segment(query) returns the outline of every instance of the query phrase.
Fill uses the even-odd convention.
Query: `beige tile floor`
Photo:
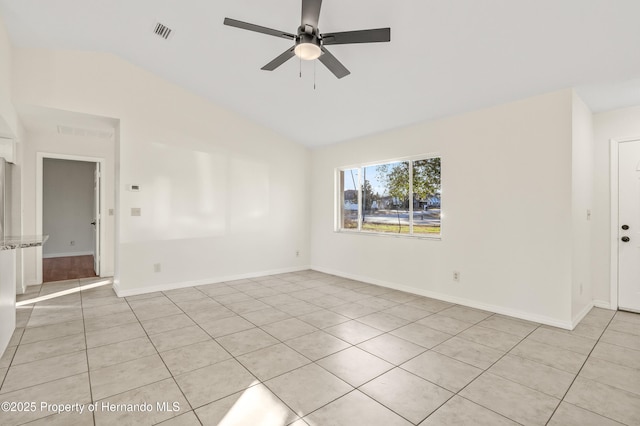
[[[119,299],[108,285],[18,308],[18,327],[0,363],[0,399],[19,411],[0,411],[0,424],[96,425],[147,424],[178,425],[451,425],[640,425],[640,315],[594,308],[572,332],[311,271],[300,272],[155,293]],[[24,299],[79,286],[78,280],[30,288]],[[54,404],[78,404],[60,408],[84,407],[84,411],[56,414]]]

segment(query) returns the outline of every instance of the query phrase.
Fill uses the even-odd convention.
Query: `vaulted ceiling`
[[[319,146],[560,89],[576,86],[593,111],[640,104],[640,0],[405,0],[397,2],[377,0],[324,0],[319,23],[321,33],[391,26],[391,43],[330,46],[330,50],[352,73],[338,80],[322,64],[291,59],[272,73],[259,69],[293,44],[287,40],[222,25],[225,16],[295,34],[300,21],[301,0],[0,0],[0,11],[14,46],[101,51],[112,53],[308,146]],[[157,21],[173,29],[168,41],[156,36],[153,31]]]

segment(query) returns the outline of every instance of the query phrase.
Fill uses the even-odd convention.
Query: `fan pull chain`
[[[314,60],[314,90],[316,90],[316,66],[317,60]]]
[[[303,59],[299,58],[299,78],[302,78],[302,74],[301,69],[302,60]]]

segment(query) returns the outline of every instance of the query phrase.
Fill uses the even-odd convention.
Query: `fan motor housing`
[[[321,41],[320,39],[315,32],[311,34],[309,34],[305,32],[301,32],[296,39],[296,45],[304,43],[308,43],[313,44],[320,47]]]

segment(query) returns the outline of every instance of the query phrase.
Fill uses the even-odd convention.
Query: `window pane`
[[[409,234],[409,162],[395,162],[371,166],[363,168],[362,187],[363,220],[362,231]]]
[[[343,229],[358,229],[358,192],[357,188],[358,182],[358,169],[349,169],[340,172],[341,188],[341,210],[340,227]]]
[[[441,208],[441,163],[440,158],[430,158],[432,159],[419,160],[413,162],[413,197],[414,201],[413,230],[414,234],[439,234],[441,222],[440,218]]]

